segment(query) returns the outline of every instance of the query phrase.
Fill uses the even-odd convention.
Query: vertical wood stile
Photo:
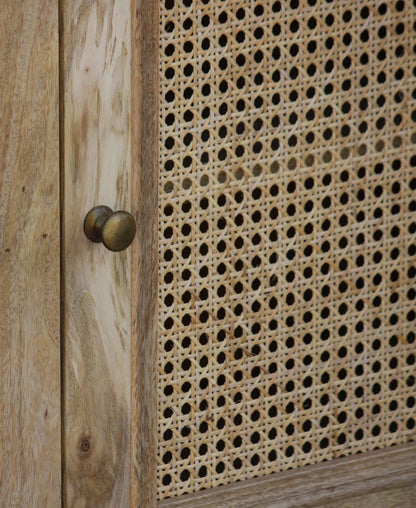
[[[60,404],[59,275],[59,143],[58,14],[57,3],[44,0],[1,1],[0,14],[0,245],[0,505],[5,507],[42,506],[59,506],[61,497]]]
[[[130,353],[131,327],[130,302],[131,280],[131,249],[116,253],[109,252],[102,245],[89,242],[83,234],[83,220],[89,209],[99,204],[135,212],[131,208],[131,25],[130,0],[106,0],[98,2],[63,0],[61,11],[64,119],[63,141],[65,182],[64,188],[65,326],[64,390],[65,398],[64,440],[65,444],[64,503],[68,506],[128,506],[130,497]]]
[[[132,391],[131,418],[132,422],[131,447],[132,454],[131,477],[131,507],[149,508],[156,505],[157,417],[157,327],[158,215],[158,141],[159,119],[158,101],[159,95],[158,65],[159,53],[159,3],[152,0],[132,0],[132,187],[132,201],[137,209],[138,240],[132,249]]]

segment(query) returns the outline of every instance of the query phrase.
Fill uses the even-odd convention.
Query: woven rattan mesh
[[[159,396],[159,442],[158,497],[163,498],[411,440],[415,435],[416,115],[416,8],[413,1],[229,0],[165,0],[161,3],[160,26],[160,135]]]

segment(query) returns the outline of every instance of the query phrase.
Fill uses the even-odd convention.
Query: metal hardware
[[[126,249],[133,241],[136,231],[136,224],[134,218],[130,213],[123,211],[114,211],[107,206],[101,205],[93,208],[87,213],[84,222],[84,232],[88,239],[97,243],[102,242],[107,249],[116,252]]]

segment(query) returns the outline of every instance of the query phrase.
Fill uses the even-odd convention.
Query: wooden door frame
[[[133,173],[139,177],[132,192],[140,197],[141,212],[140,221],[142,225],[138,270],[134,279],[132,299],[137,305],[135,328],[132,343],[137,340],[133,353],[132,363],[136,377],[133,410],[137,412],[132,420],[138,424],[137,429],[132,429],[132,450],[135,479],[132,483],[132,506],[167,508],[180,508],[184,506],[191,508],[278,508],[300,506],[320,506],[334,502],[338,507],[344,502],[352,502],[348,506],[360,506],[367,498],[369,503],[375,500],[382,506],[389,506],[392,499],[405,507],[409,495],[416,503],[416,443],[412,442],[290,470],[230,484],[177,497],[158,501],[155,482],[157,463],[157,284],[158,252],[157,248],[158,222],[157,190],[158,182],[158,84],[159,21],[158,14],[158,2],[133,0],[142,10],[140,16],[132,16],[134,38],[132,65],[133,113],[135,130],[133,150],[138,150],[132,161],[142,161]],[[146,125],[150,128],[144,133],[141,129]]]
[[[159,44],[159,15],[158,0],[130,0],[131,20],[131,169],[132,179],[129,191],[138,227],[137,238],[131,249],[131,345],[130,384],[131,388],[130,411],[130,505],[145,508],[155,507],[168,508],[186,506],[198,508],[226,507],[231,508],[298,506],[307,506],[349,499],[362,495],[378,493],[381,499],[387,489],[403,487],[403,493],[416,478],[416,445],[412,443],[341,459],[249,480],[157,502],[156,483],[157,453],[157,361],[158,293],[157,289],[158,269],[158,222],[159,70],[158,64]]]

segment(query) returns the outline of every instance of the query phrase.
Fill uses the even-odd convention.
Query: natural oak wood
[[[158,31],[159,22],[158,13],[159,8],[158,3],[152,0],[132,0],[132,7],[132,195],[132,201],[137,207],[137,241],[132,248],[132,349],[131,353],[132,369],[131,437],[131,506],[145,508],[156,506],[157,423],[157,335],[158,313],[157,303],[158,253],[158,140],[159,117],[158,100],[159,94],[158,71],[159,48]]]
[[[63,132],[64,168],[64,240],[65,278],[64,431],[65,453],[64,478],[64,501],[67,506],[129,506],[130,454],[130,312],[131,276],[130,249],[116,253],[109,252],[102,245],[89,242],[83,232],[83,219],[90,208],[100,204],[135,213],[131,206],[131,93],[130,0],[106,0],[99,2],[63,0],[61,9],[63,97],[64,111]]]
[[[407,444],[325,462],[288,471],[265,476],[170,499],[158,503],[158,508],[171,508],[187,506],[191,508],[276,508],[327,506],[348,507],[356,507],[371,506],[363,500],[368,499],[384,508],[391,506],[414,506],[408,503],[415,495],[414,485],[416,480],[416,443],[412,442]]]
[[[58,14],[57,3],[45,0],[2,0],[0,11],[0,272],[0,505],[6,507],[54,507],[60,504],[61,491],[60,410],[59,259],[59,139]]]

